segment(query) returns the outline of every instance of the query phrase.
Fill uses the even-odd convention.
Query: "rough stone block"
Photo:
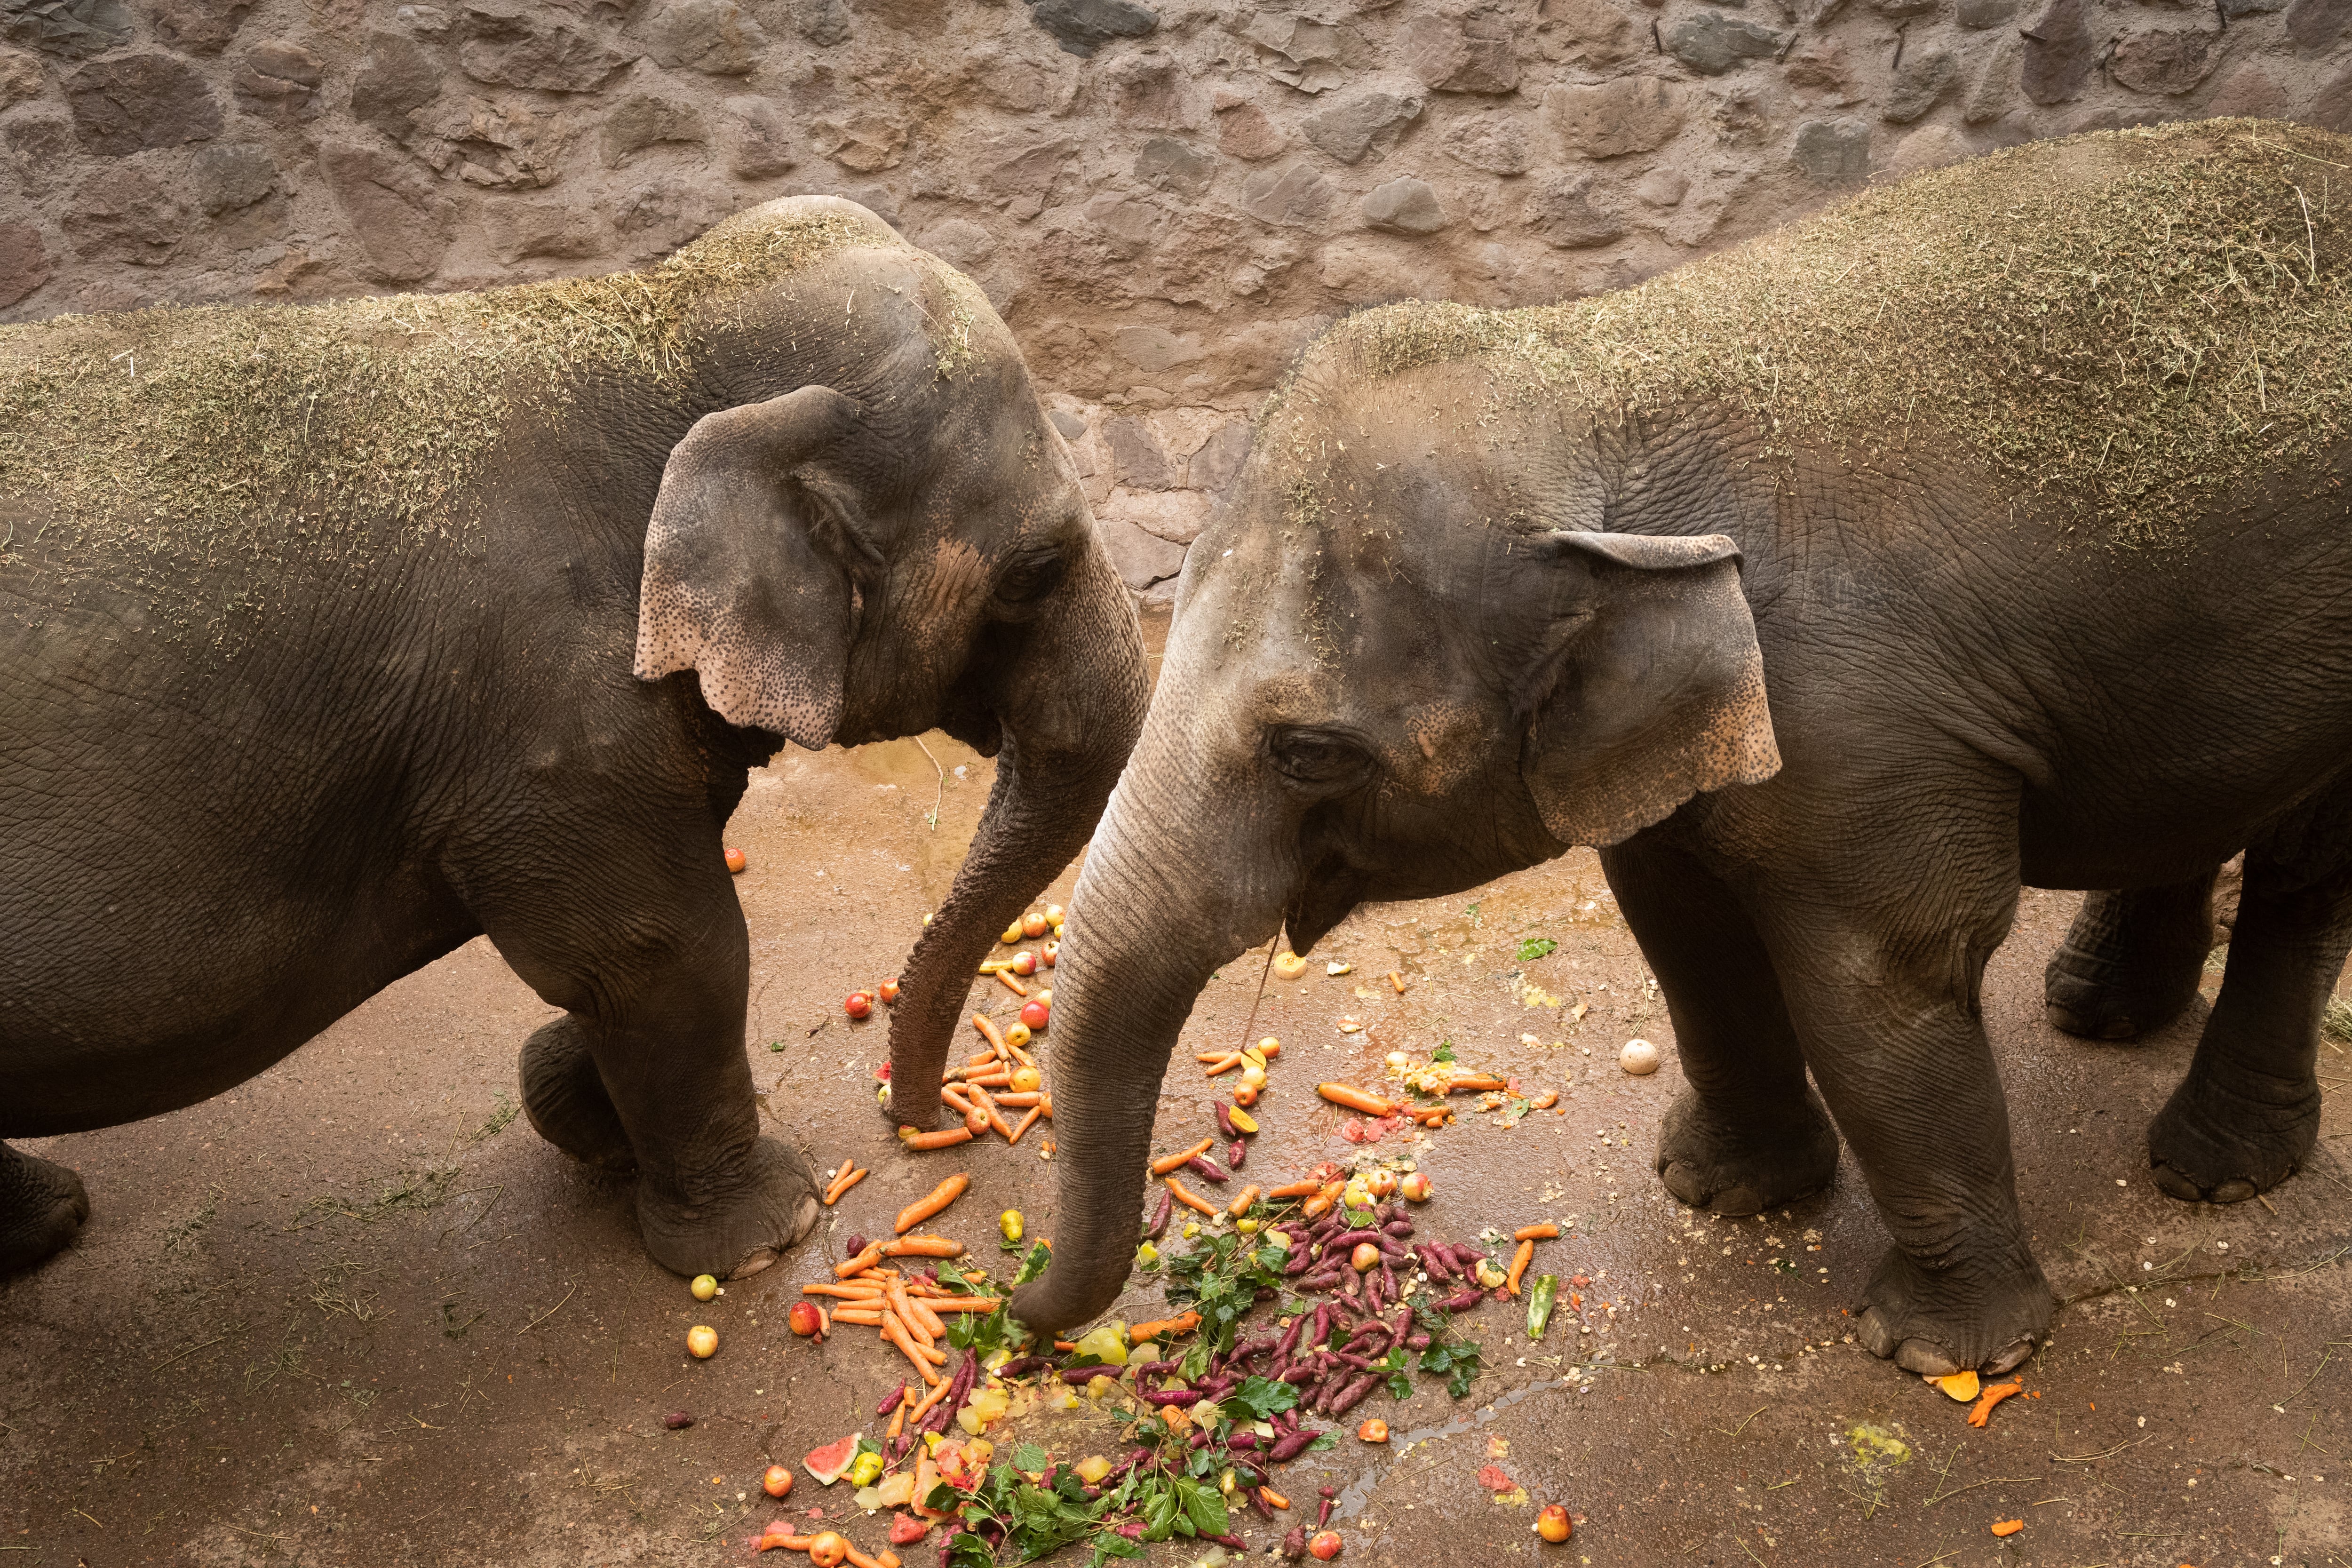
[[[1681,130],[1686,115],[1686,96],[1682,86],[1656,77],[1628,77],[1594,86],[1570,85],[1552,88],[1544,97],[1544,114],[1567,153],[1601,160],[1654,149],[1673,139]]]
[[[221,130],[221,111],[198,68],[176,56],[156,51],[116,56],[85,64],[66,79],[63,86],[78,134],[87,150],[104,156],[121,156],[146,149],[175,146],[213,138]]]
[[[1532,155],[1524,117],[1513,113],[1497,112],[1475,115],[1453,121],[1441,132],[1438,144],[1448,156],[1470,167],[1504,177],[1520,175],[1532,166]]]
[[[835,47],[846,40],[850,35],[850,14],[845,0],[792,0],[789,13],[794,31],[806,41],[821,47]]]
[[[1408,68],[1433,90],[1469,94],[1503,94],[1517,90],[1520,72],[1507,25],[1481,24],[1482,17],[1461,21],[1424,14],[1413,18],[1404,31],[1403,48]]]
[[[1320,226],[1329,214],[1338,192],[1329,181],[1305,163],[1297,163],[1279,171],[1262,170],[1244,180],[1242,194],[1242,206],[1254,217],[1270,226],[1309,228]]]
[[[1212,498],[1199,490],[1180,489],[1140,494],[1115,489],[1105,504],[1105,511],[1119,521],[1129,523],[1154,538],[1179,547],[1189,546],[1204,529],[1214,509]]]
[[[1233,419],[1221,424],[1189,459],[1184,482],[1189,488],[1221,498],[1237,478],[1251,445],[1252,428],[1248,419]]]
[[[2333,78],[2315,96],[2303,118],[2307,122],[2341,134],[2352,134],[2352,68]]]
[[[2214,117],[2274,118],[2285,111],[2288,96],[2276,79],[2261,66],[2250,63],[2242,65],[2222,79],[2205,107],[2205,113]]]
[[[1097,531],[1115,569],[1129,588],[1139,591],[1177,575],[1182,568],[1185,548],[1155,536],[1129,521],[1106,510],[1096,516]]]
[[[1277,154],[1286,143],[1287,137],[1265,111],[1255,104],[1244,102],[1217,111],[1220,152],[1248,163],[1261,161]]]
[[[819,153],[857,173],[872,173],[898,165],[908,138],[906,128],[896,121],[872,110],[861,110],[845,117],[821,119],[809,123],[810,141]]]
[[[1546,172],[1536,176],[1536,184],[1528,203],[1529,222],[1548,245],[1559,249],[1588,248],[1609,243],[1626,232],[1622,215],[1594,174]]]
[[[1133,0],[1029,0],[1034,23],[1054,37],[1063,51],[1084,58],[1090,57],[1114,39],[1147,37],[1158,29],[1158,12]]]
[[[1868,0],[1870,11],[1890,19],[1913,18],[1931,14],[1939,8],[1943,0]]]
[[[1110,347],[1117,356],[1145,375],[1158,375],[1181,365],[1201,362],[1209,356],[1197,333],[1176,334],[1164,328],[1149,325],[1120,326],[1110,334]]]
[[[235,37],[254,0],[149,0],[146,8],[157,40],[171,47],[199,57],[220,54]]]
[[[368,35],[368,47],[352,83],[350,103],[353,117],[397,140],[404,140],[415,131],[409,113],[431,101],[440,91],[441,68],[431,54],[413,38],[398,33],[378,32]]]
[[[795,166],[797,161],[792,151],[789,132],[783,116],[770,100],[752,95],[740,95],[722,100],[722,141],[728,171],[739,179],[761,180],[779,176]]]
[[[709,138],[701,117],[690,105],[667,100],[647,93],[629,94],[615,104],[604,121],[600,133],[601,160],[606,168],[624,168],[633,153],[662,142],[701,142]]]
[[[998,243],[994,236],[980,225],[966,218],[950,217],[929,228],[919,242],[925,248],[968,273],[984,266],[997,252]]]
[[[327,186],[348,218],[369,275],[383,281],[404,282],[428,277],[437,267],[447,244],[446,205],[428,179],[399,159],[368,147],[331,142],[320,149],[319,166]]]
[[[1113,482],[1132,490],[1156,491],[1168,489],[1179,484],[1179,474],[1156,433],[1145,420],[1130,416],[1117,416],[1103,421],[1102,434],[1111,454]]]
[[[1650,47],[1646,27],[1638,30],[1626,16],[1605,0],[1546,0],[1536,26],[1536,40],[1546,59],[1602,68],[1623,61],[1637,50]]]
[[[1136,180],[1153,188],[1189,197],[1198,196],[1207,190],[1215,174],[1215,159],[1183,142],[1169,137],[1156,137],[1146,142],[1137,155],[1132,171]]]
[[[1407,175],[1379,184],[1365,196],[1360,208],[1365,221],[1371,228],[1398,234],[1423,236],[1438,232],[1451,222],[1436,191],[1425,182]]]
[[[1975,153],[1963,133],[1948,125],[1931,124],[1916,128],[1903,137],[1887,161],[1887,174],[1898,178],[1965,161]]]
[[[199,208],[209,217],[244,208],[265,198],[276,186],[279,171],[267,151],[260,145],[235,143],[204,147],[194,157],[190,170],[191,189]]]
[[[164,184],[139,162],[125,160],[108,163],[79,184],[63,226],[77,253],[84,260],[116,260],[144,267],[161,266],[173,258],[192,224],[192,216]]]
[[[2348,19],[2352,21],[2352,0],[2293,0],[2286,9],[2284,20],[2284,30],[2289,39],[2304,49],[2316,51],[2331,47],[2341,35]]]
[[[1867,179],[1870,170],[1870,129],[1860,120],[1846,118],[1831,121],[1818,120],[1801,123],[1794,138],[1792,158],[1800,169],[1816,184],[1826,186],[1857,184]]]
[[[55,274],[55,259],[49,255],[40,231],[26,223],[0,223],[0,310],[14,306],[37,290]]]
[[[2018,89],[2024,41],[2012,33],[2000,38],[1983,58],[1983,63],[1962,100],[1962,120],[1969,125],[1988,124],[2001,119],[2014,104]]]
[[[110,50],[129,41],[133,23],[132,12],[120,0],[19,0],[0,7],[0,27],[9,40],[66,58],[84,58]],[[159,9],[171,10],[170,0],[164,0]]]
[[[1339,162],[1354,164],[1377,149],[1383,153],[1401,137],[1404,127],[1422,113],[1425,101],[1416,94],[1375,89],[1360,92],[1336,101],[1302,121],[1299,128],[1309,142]]]
[[[1899,68],[1881,116],[1891,123],[1906,124],[1924,117],[1943,98],[1958,79],[1959,67],[1957,56],[1948,49],[1931,48],[1909,52]]]
[[[717,76],[749,75],[767,44],[766,34],[738,0],[667,0],[631,30],[646,42],[646,51],[658,64]]]
[[[1961,28],[1974,30],[1985,30],[2000,26],[2015,16],[2020,7],[2021,0],[1958,0],[1956,20]]]
[[[1699,75],[1722,75],[1748,61],[1775,56],[1786,40],[1784,34],[1750,21],[1711,10],[1683,19],[1664,31],[1665,50]]]
[[[324,64],[318,56],[293,41],[280,39],[265,43],[247,51],[232,79],[234,94],[239,108],[250,117],[286,125],[312,119],[319,113],[318,90],[324,79]]]
[[[601,88],[636,57],[611,48],[591,34],[557,24],[520,28],[499,26],[491,36],[471,37],[459,48],[458,64],[465,75],[480,83],[551,91],[587,92]]]
[[[2114,80],[2129,89],[2147,94],[2178,95],[2198,87],[2218,62],[2211,48],[2219,35],[2196,28],[2154,28],[2126,34],[2116,42],[2108,63]]]
[[[2089,0],[2051,0],[2031,26],[2023,30],[2027,47],[2022,57],[2021,78],[2026,94],[2034,103],[2047,105],[2064,101],[2079,94],[2096,66],[2101,47],[2090,26]]]
[[[79,157],[72,120],[61,107],[42,103],[28,105],[0,120],[0,145],[5,148],[7,162],[19,184],[28,195],[46,195],[60,188]]]
[[[0,111],[42,96],[47,89],[47,75],[37,56],[19,50],[0,48]]]
[[[1049,419],[1066,443],[1077,443],[1084,440],[1089,429],[1087,420],[1074,412],[1058,408],[1052,408],[1047,411]]]
[[[508,266],[530,258],[583,258],[602,254],[611,240],[594,214],[566,203],[515,200],[499,203],[486,215],[485,230],[494,253]]]

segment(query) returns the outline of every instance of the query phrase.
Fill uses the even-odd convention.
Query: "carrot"
[[[870,1243],[865,1251],[837,1266],[835,1270],[837,1278],[845,1279],[863,1271],[879,1260],[882,1255],[880,1242]]]
[[[1557,1102],[1559,1097],[1557,1090],[1546,1090],[1533,1097],[1529,1101],[1530,1109],[1538,1110],[1551,1109]]]
[[[958,1173],[939,1184],[929,1195],[901,1210],[894,1222],[894,1233],[902,1236],[917,1225],[940,1214],[968,1188],[970,1181],[969,1173]]]
[[[853,1568],[885,1568],[884,1564],[878,1560],[865,1553],[852,1545],[846,1548],[846,1560]]]
[[[935,1312],[992,1312],[1001,1303],[1000,1299],[971,1297],[926,1297],[926,1305]]]
[[[976,1054],[967,1059],[966,1067],[984,1067],[1001,1060],[1002,1051],[992,1047],[991,1049]],[[979,1022],[985,1023],[986,1019],[975,1019]]]
[[[1271,1201],[1283,1201],[1311,1196],[1321,1190],[1323,1184],[1311,1178],[1287,1184],[1270,1189],[1265,1195]]]
[[[971,1140],[974,1135],[967,1125],[922,1133],[910,1126],[901,1126],[899,1135],[903,1146],[909,1151],[919,1152],[949,1147]]]
[[[1012,1133],[992,1097],[975,1081],[972,1088],[974,1103],[986,1118],[989,1126],[1010,1141]]]
[[[942,1102],[961,1113],[968,1113],[971,1109],[971,1103],[964,1088],[961,1083],[944,1084],[940,1091]]]
[[[894,1315],[885,1314],[879,1325],[883,1335],[905,1354],[927,1384],[937,1384],[940,1380],[929,1361],[923,1357],[902,1323]]]
[[[991,1058],[1001,1061],[1005,1057],[1006,1049],[1003,1037],[992,1022],[983,1015],[975,1014],[971,1017],[971,1023],[991,1047]]]
[[[1560,1233],[1557,1224],[1546,1223],[1519,1227],[1514,1234],[1514,1240],[1520,1241],[1557,1238]]]
[[[854,1186],[870,1173],[870,1170],[853,1168],[843,1171],[824,1195],[823,1202],[827,1206],[833,1205]]]
[[[912,1313],[910,1321],[919,1323],[929,1335],[932,1343],[947,1334],[947,1324],[923,1300],[908,1296],[906,1304]]]
[[[1046,1121],[1051,1121],[1055,1119],[1055,1110],[1051,1091],[1042,1091],[1042,1097],[1036,1109],[1040,1110]]]
[[[1034,1068],[1039,1065],[1034,1058],[1019,1046],[1007,1039],[1006,1047],[1012,1058],[1027,1067]]]
[[[908,1412],[908,1423],[919,1426],[925,1415],[947,1392],[952,1379],[936,1384]]]
[[[992,1096],[994,1101],[1000,1108],[1020,1109],[1024,1110],[1034,1108],[1041,1104],[1044,1091],[1038,1090],[1011,1091]]]
[[[1205,1215],[1213,1216],[1219,1213],[1215,1206],[1192,1193],[1171,1174],[1163,1178],[1169,1190],[1179,1203]]]
[[[1173,1319],[1148,1321],[1135,1325],[1129,1331],[1130,1342],[1168,1338],[1189,1332],[1197,1328],[1202,1317],[1197,1311],[1188,1311]]]
[[[835,1321],[862,1326],[881,1326],[887,1313],[878,1308],[858,1307],[843,1307],[834,1313]]]
[[[1428,1110],[1422,1110],[1407,1107],[1404,1113],[1421,1126],[1432,1126],[1440,1124],[1449,1119],[1452,1113],[1448,1107],[1441,1106]]]
[[[1344,1183],[1327,1184],[1313,1196],[1306,1200],[1302,1207],[1302,1214],[1308,1218],[1316,1218],[1329,1211],[1344,1190]]]
[[[1387,977],[1396,994],[1402,994],[1407,990],[1407,984],[1401,972],[1390,972]]]
[[[1196,1144],[1180,1152],[1152,1162],[1150,1172],[1156,1176],[1164,1176],[1181,1168],[1192,1159],[1207,1152],[1213,1147],[1213,1139],[1204,1138]]]
[[[1244,1187],[1228,1206],[1226,1211],[1229,1216],[1237,1219],[1242,1217],[1247,1213],[1250,1206],[1260,1196],[1260,1189],[1255,1184]]]
[[[1227,1053],[1218,1058],[1208,1065],[1204,1076],[1213,1078],[1243,1066],[1243,1054],[1236,1051]]]
[[[964,1080],[967,1089],[987,1089],[1009,1088],[1012,1076],[1011,1071],[1001,1065],[990,1072],[968,1076]]]
[[[1196,1053],[1196,1061],[1202,1064],[1223,1060],[1226,1057],[1238,1054],[1229,1050],[1213,1051]]]
[[[854,1300],[863,1300],[884,1294],[879,1286],[867,1286],[861,1281],[848,1284],[819,1283],[805,1284],[801,1288],[803,1295],[837,1297]]]
[[[1261,1486],[1258,1489],[1260,1500],[1272,1509],[1286,1511],[1291,1506],[1287,1498],[1267,1487]]]
[[[951,1258],[962,1256],[965,1250],[963,1244],[946,1237],[934,1236],[906,1236],[882,1245],[883,1255],[889,1257],[919,1257]]]
[[[933,1348],[936,1336],[933,1331],[917,1317],[912,1302],[906,1295],[902,1286],[893,1286],[889,1299],[890,1310],[919,1345],[925,1350]]]
[[[1512,1296],[1519,1294],[1519,1282],[1524,1272],[1533,1257],[1534,1243],[1531,1239],[1520,1241],[1507,1272],[1506,1288]]]
[[[1986,1426],[1992,1410],[2000,1402],[2022,1391],[2021,1379],[1986,1386],[1968,1416],[1968,1425],[1980,1428]]]
[[[2021,1531],[2024,1527],[2024,1522],[2021,1518],[1996,1522],[1990,1526],[1990,1532],[1997,1537],[2006,1537]]]
[[[1017,995],[1026,998],[1029,994],[1025,986],[1007,970],[1000,970],[996,972],[996,979]]]
[[[902,1433],[908,1408],[906,1401],[902,1398],[893,1412],[889,1426],[886,1434],[886,1442],[897,1439]]]
[[[1465,1075],[1451,1079],[1446,1085],[1446,1093],[1501,1091],[1507,1088],[1507,1079],[1491,1075]]]
[[[1399,1107],[1379,1097],[1342,1083],[1326,1082],[1317,1086],[1318,1094],[1328,1101],[1377,1117],[1387,1117],[1396,1114]]]
[[[1044,1114],[1043,1106],[1030,1108],[1025,1115],[1009,1135],[1009,1142],[1016,1145],[1021,1138],[1040,1118]]]

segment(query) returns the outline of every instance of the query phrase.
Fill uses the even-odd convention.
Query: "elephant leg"
[[[2248,850],[2242,900],[2221,987],[2188,1073],[2148,1129],[2153,1179],[2166,1193],[2183,1201],[2240,1202],[2277,1184],[2295,1171],[2315,1147],[2323,1103],[2315,1072],[2320,1032],[2328,998],[2352,948],[2352,840],[2311,850],[2306,840],[2290,860],[2270,846]],[[2352,792],[2339,791],[2330,804],[2338,810],[2352,803]]]
[[[1654,1164],[1665,1185],[1682,1203],[1727,1215],[1747,1215],[1817,1193],[1830,1185],[1839,1155],[1836,1130],[1807,1081],[1804,1062],[1769,955],[1729,889],[1691,857],[1649,835],[1603,851],[1602,867],[1666,1001],[1686,1088],[1666,1113]]]
[[[2049,1023],[2066,1033],[2091,1039],[2125,1040],[2139,1038],[2178,1018],[2196,998],[2214,937],[2211,900],[2218,868],[2195,879],[2161,888],[2091,892],[2045,972],[2045,1006]]]
[[[33,1268],[67,1246],[88,1216],[90,1208],[82,1182],[72,1170],[0,1143],[0,1277]]]
[[[568,1014],[535,1030],[526,1042],[519,1063],[522,1100],[530,1122],[543,1139],[584,1163],[616,1173],[633,1173],[638,1166],[625,1127],[597,1069],[587,1030],[579,1018]]]

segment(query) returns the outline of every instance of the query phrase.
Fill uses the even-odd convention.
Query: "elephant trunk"
[[[1086,845],[1140,729],[1148,700],[1139,633],[1123,587],[1097,545],[1075,567],[1057,610],[1031,626],[1025,651],[994,681],[991,702],[1003,730],[992,795],[948,897],[917,942],[901,978],[902,994],[890,1017],[892,1120],[927,1130],[938,1124],[939,1088],[978,965],[1003,931]]]
[[[1055,1112],[1057,1190],[1053,1261],[1045,1275],[1015,1293],[1011,1310],[1034,1331],[1061,1331],[1097,1317],[1117,1300],[1133,1264],[1158,1098],[1174,1045],[1198,994],[1218,966],[1280,929],[1286,880],[1252,792],[1236,781],[1221,790],[1197,751],[1190,703],[1164,679],[1141,744],[1114,795],[1074,893],[1055,989],[1050,1073]]]

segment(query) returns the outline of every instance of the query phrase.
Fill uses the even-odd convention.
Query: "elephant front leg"
[[[569,1013],[535,1031],[525,1043],[519,1064],[522,1101],[532,1126],[544,1140],[590,1166],[621,1174],[635,1173],[638,1164],[625,1128],[599,1072],[585,1024]]]
[[[33,1268],[66,1247],[87,1218],[90,1208],[83,1184],[73,1170],[0,1144],[0,1277]]]
[[[1768,952],[1729,889],[1689,855],[1647,834],[1602,853],[1603,869],[1666,1000],[1686,1088],[1667,1111],[1654,1163],[1665,1186],[1683,1203],[1727,1215],[1748,1215],[1821,1192],[1832,1179],[1838,1157],[1838,1133],[1806,1080],[1805,1064]]]
[[[2090,892],[2044,974],[2046,1016],[2053,1026],[2076,1037],[2105,1040],[2135,1040],[2171,1022],[2188,1009],[2197,995],[2214,936],[2211,903],[2218,868],[2200,878],[2158,889]]]

